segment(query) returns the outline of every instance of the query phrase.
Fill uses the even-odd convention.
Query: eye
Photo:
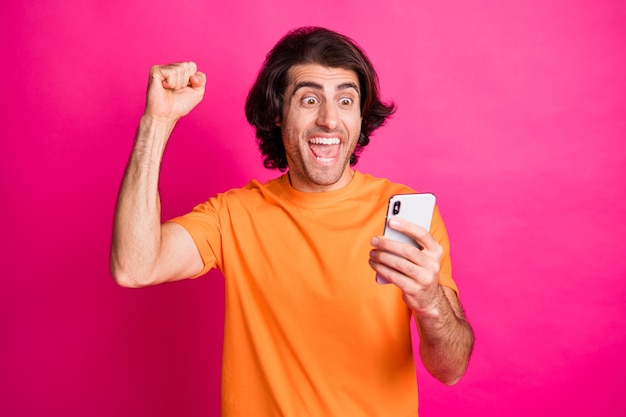
[[[309,107],[314,106],[319,103],[319,101],[316,97],[312,96],[306,96],[308,97],[304,97],[301,102],[302,102],[303,105]]]
[[[353,104],[353,100],[352,98],[344,97],[339,100],[339,104],[343,107],[348,107],[352,105]]]

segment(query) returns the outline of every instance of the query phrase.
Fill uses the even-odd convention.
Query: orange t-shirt
[[[263,184],[253,181],[241,189],[231,190],[195,207],[192,212],[172,220],[186,228],[194,239],[205,265],[203,273],[214,267],[220,268],[225,278],[226,300],[222,385],[222,416],[417,416],[417,389],[410,330],[411,313],[401,298],[401,291],[393,285],[380,285],[375,282],[375,273],[368,265],[371,237],[382,234],[388,199],[393,194],[415,192],[408,187],[357,172],[350,184],[343,189],[321,193],[303,193],[292,189],[286,175]],[[451,274],[448,236],[437,208],[432,220],[431,233],[445,250],[440,273],[440,283],[456,290]]]

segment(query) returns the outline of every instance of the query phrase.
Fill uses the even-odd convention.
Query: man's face
[[[289,71],[289,81],[285,93],[281,120],[277,123],[281,128],[292,185],[296,190],[310,192],[331,191],[345,187],[351,180],[353,172],[349,164],[350,158],[356,146],[361,131],[360,88],[357,75],[354,71],[341,68],[332,68],[314,64],[305,64],[292,67]]]

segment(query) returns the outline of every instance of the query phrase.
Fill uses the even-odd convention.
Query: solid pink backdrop
[[[210,78],[205,100],[176,128],[164,160],[161,186],[164,218],[180,214],[217,192],[246,183],[251,178],[268,179],[278,174],[263,169],[251,128],[245,122],[242,103],[267,51],[288,30],[301,25],[322,25],[354,37],[368,53],[379,70],[383,95],[399,104],[396,116],[375,135],[358,168],[436,194],[451,237],[454,272],[468,316],[476,330],[477,344],[467,376],[455,387],[441,386],[419,366],[420,416],[625,416],[626,398],[623,394],[626,297],[624,242],[626,227],[626,11],[622,0],[429,2],[407,0],[366,4],[360,1],[276,2],[236,1],[213,4],[204,0],[4,2],[0,7],[2,44],[2,152],[0,156],[1,215],[4,221],[0,299],[0,414],[4,416],[218,416],[224,282],[215,271],[200,279],[140,290],[121,289],[112,282],[107,265],[115,197],[142,108],[149,67],[153,64],[194,59]]]

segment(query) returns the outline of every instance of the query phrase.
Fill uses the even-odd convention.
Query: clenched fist
[[[197,70],[197,65],[193,62],[182,62],[165,65],[159,65],[151,67],[147,95],[147,100],[144,115],[151,118],[170,121],[174,122],[186,115],[201,101],[204,95],[206,83],[206,75]]]

